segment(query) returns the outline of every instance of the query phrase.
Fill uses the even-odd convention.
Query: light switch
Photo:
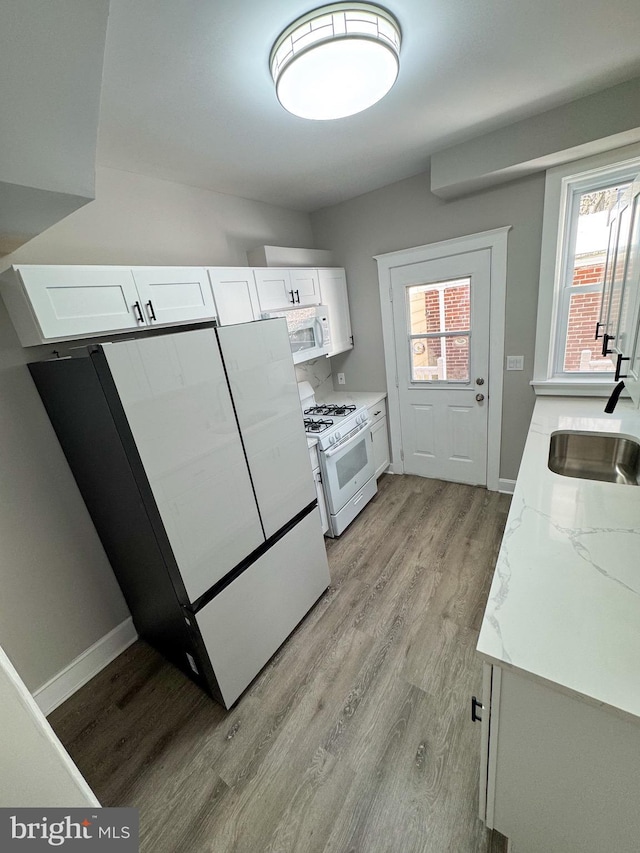
[[[506,369],[509,371],[520,370],[524,370],[524,356],[506,356]]]
[[[345,383],[345,374],[343,373],[339,373],[337,374],[338,384],[340,385],[344,385]]]

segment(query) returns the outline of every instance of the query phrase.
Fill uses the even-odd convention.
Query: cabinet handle
[[[150,300],[146,303],[149,313],[150,317],[153,321],[157,320],[154,309],[153,308],[151,300]]]
[[[604,333],[603,335],[602,356],[607,356],[613,352],[609,347],[609,342],[616,339],[614,335],[609,335],[608,333]]]
[[[139,323],[145,323],[144,318],[139,301],[136,301],[133,305],[134,310],[136,314],[136,318]]]
[[[377,410],[379,411],[374,412],[374,415],[372,416],[376,417],[381,414],[381,410]]]
[[[297,304],[301,304],[300,303],[299,291],[297,290],[295,291],[296,299]]]
[[[289,291],[290,295],[292,304],[296,304],[295,303],[294,291],[292,290]]]
[[[600,337],[600,327],[604,325],[603,323],[597,321],[596,326],[594,339],[599,341]]]
[[[621,379],[627,378],[629,374],[620,374],[621,366],[623,361],[629,361],[631,357],[625,357],[621,355],[623,354],[618,354],[617,359],[615,373],[614,377],[614,381],[617,382]]]
[[[483,710],[484,708],[481,702],[479,702],[475,696],[472,696],[471,707],[471,716],[472,722],[478,721],[482,722],[482,717],[477,714],[477,709]]]

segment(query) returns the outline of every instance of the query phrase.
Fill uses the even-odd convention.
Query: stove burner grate
[[[314,433],[323,432],[333,426],[333,420],[313,420],[305,417],[304,422],[305,431],[308,433]]]

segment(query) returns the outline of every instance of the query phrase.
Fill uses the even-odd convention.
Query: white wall
[[[129,616],[127,607],[25,364],[52,349],[23,350],[0,301],[0,505],[0,642],[30,690],[34,691]],[[97,263],[246,265],[245,250],[261,244],[312,246],[309,217],[305,214],[167,182],[101,168],[98,173],[97,199],[20,248],[9,260],[27,263]]]
[[[93,198],[95,163],[103,63],[110,0],[20,0],[0,4],[0,167],[0,255],[9,252]]]
[[[261,245],[280,245],[296,247],[313,247],[309,216],[304,213],[172,182],[103,167],[96,172],[96,199],[0,261],[4,269],[12,263],[72,263],[200,265],[247,265],[246,251]]]
[[[544,189],[544,175],[540,174],[452,201],[441,200],[430,192],[430,173],[424,173],[313,214],[312,223],[316,244],[332,250],[337,264],[346,268],[355,347],[351,352],[332,358],[334,376],[339,371],[345,373],[346,383],[340,390],[384,390],[386,386],[377,268],[373,256],[379,254],[509,225],[508,254],[505,354],[525,356],[525,371],[505,373],[500,477],[515,480],[535,397],[528,383],[532,377]]]
[[[82,807],[99,805],[98,801],[33,700],[4,652],[0,647],[0,705],[1,713],[0,740],[0,807]]]

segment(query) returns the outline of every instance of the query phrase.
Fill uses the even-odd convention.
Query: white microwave
[[[311,306],[272,312],[266,312],[261,315],[265,319],[277,317],[284,317],[287,322],[290,343],[294,363],[299,363],[322,356],[327,355],[330,347],[330,331],[327,307],[322,305]]]

